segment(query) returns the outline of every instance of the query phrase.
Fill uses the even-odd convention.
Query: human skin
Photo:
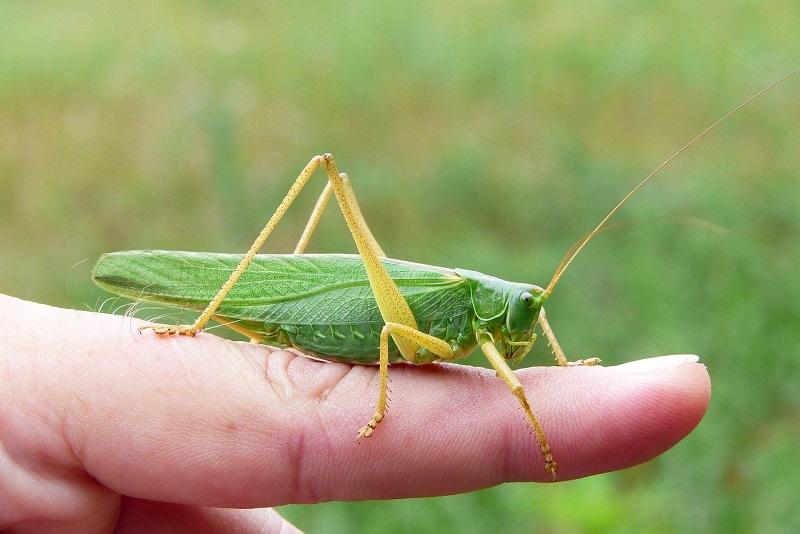
[[[372,437],[356,444],[353,437],[374,412],[378,381],[377,367],[320,362],[284,350],[225,340],[205,332],[195,337],[162,337],[138,330],[142,322],[126,317],[55,308],[0,295],[0,528],[23,532],[49,530],[90,532],[232,530],[293,532],[294,528],[268,507],[292,503],[433,496],[467,492],[511,481],[548,481],[539,447],[514,397],[491,370],[448,364],[391,366],[389,412]],[[710,380],[705,367],[692,356],[668,356],[611,367],[535,367],[516,371],[546,432],[559,466],[559,481],[631,467],[661,454],[687,435],[701,421],[710,401]]]

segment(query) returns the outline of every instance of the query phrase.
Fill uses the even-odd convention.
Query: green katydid
[[[732,114],[800,69],[795,70],[748,99],[691,140],[631,190],[586,237],[577,242],[564,258],[546,288],[528,284],[509,282],[468,270],[449,269],[389,259],[378,244],[364,220],[347,176],[339,173],[331,154],[314,157],[304,168],[246,255],[166,251],[125,251],[102,255],[92,273],[97,284],[115,293],[139,300],[202,311],[193,325],[171,326],[154,325],[142,327],[160,334],[196,335],[212,318],[257,342],[293,348],[323,360],[380,365],[380,383],[375,413],[355,438],[370,437],[386,411],[389,363],[405,360],[416,364],[449,361],[466,356],[478,346],[518,400],[535,432],[545,463],[545,471],[556,481],[557,466],[543,429],[532,410],[521,384],[505,360],[519,361],[528,353],[537,337],[533,329],[539,324],[561,366],[599,364],[599,358],[569,363],[548,324],[543,305],[562,275],[581,251],[631,197],[671,161]],[[265,255],[256,254],[317,168],[325,169],[328,180],[293,254]],[[335,195],[358,250],[359,255],[303,254],[331,194]]]

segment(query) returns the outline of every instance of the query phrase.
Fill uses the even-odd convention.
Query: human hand
[[[507,386],[491,370],[448,364],[423,366],[393,365],[390,370],[392,395],[387,416],[372,438],[354,444],[355,434],[374,411],[378,381],[377,367],[320,362],[261,345],[233,342],[203,333],[194,338],[138,335],[139,321],[124,317],[55,308],[0,295],[0,529],[36,530],[45,528],[97,532],[151,529],[263,530],[293,529],[270,509],[241,510],[293,503],[431,496],[466,492],[510,481],[549,481],[537,443]],[[534,367],[517,373],[546,432],[559,466],[559,481],[630,467],[654,457],[673,446],[697,425],[710,403],[710,382],[705,367],[688,355],[647,359],[613,367]]]

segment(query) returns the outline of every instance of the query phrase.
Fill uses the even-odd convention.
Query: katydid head
[[[534,330],[544,301],[546,297],[542,288],[534,285],[518,284],[514,291],[510,294],[506,316],[505,325],[501,328],[502,344],[505,350],[504,357],[518,362],[522,360],[531,348],[536,337]]]

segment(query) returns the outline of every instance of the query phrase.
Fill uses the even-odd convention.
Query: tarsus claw
[[[186,335],[191,337],[195,336],[197,332],[192,325],[175,325],[171,326],[165,325],[147,325],[139,328],[140,333],[146,330],[153,330],[154,333],[158,335]]]

